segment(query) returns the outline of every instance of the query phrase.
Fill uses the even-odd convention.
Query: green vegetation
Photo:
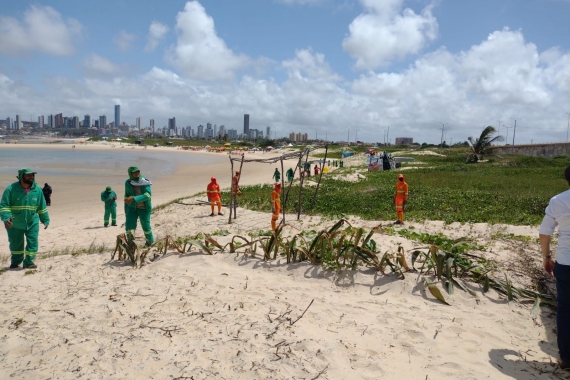
[[[435,150],[445,156],[423,155],[414,156],[422,165],[411,162],[401,165],[415,167],[403,172],[410,187],[405,219],[420,222],[426,220],[443,220],[447,223],[457,222],[466,223],[486,222],[519,225],[535,225],[540,223],[549,200],[554,195],[568,189],[568,185],[563,177],[563,171],[570,163],[570,156],[561,156],[550,159],[537,157],[517,156],[495,157],[491,160],[468,165],[463,162],[468,151],[465,147]],[[330,174],[324,175],[315,204],[311,207],[315,187],[303,186],[302,209],[304,214],[319,214],[331,217],[341,217],[345,215],[355,215],[370,220],[391,220],[395,218],[394,207],[392,203],[396,172],[366,172],[363,164],[361,174],[367,177],[355,183],[331,178],[353,171],[355,167],[339,169]],[[243,187],[239,206],[267,212],[270,208],[270,196],[272,189],[269,185]],[[299,190],[297,180],[289,193],[285,209],[287,213],[296,213]],[[287,184],[283,193],[287,194]]]

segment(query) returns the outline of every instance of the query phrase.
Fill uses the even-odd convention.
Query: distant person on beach
[[[51,201],[52,187],[47,184],[49,183],[45,183],[43,188],[42,189],[43,194],[46,202],[46,205],[49,206],[51,205]]]
[[[397,220],[394,224],[403,224],[404,220],[404,216],[405,208],[408,198],[408,185],[403,174],[399,173],[397,177],[399,181],[396,183],[394,197],[394,204],[396,208]]]
[[[286,173],[287,178],[289,182],[292,182],[294,178],[294,170],[291,168],[289,168]]]
[[[234,200],[238,199],[236,197],[242,195],[239,184],[240,175],[240,171],[236,169],[235,174],[232,180],[232,195]]]
[[[541,250],[543,258],[543,267],[547,274],[556,279],[557,299],[557,310],[556,314],[557,326],[557,338],[559,353],[559,358],[558,362],[561,369],[570,369],[570,252],[570,189],[551,198],[545,211],[545,215],[539,229],[539,235]],[[550,244],[551,236],[558,225],[559,235],[557,249],[556,260],[554,261],[550,249]],[[564,176],[570,186],[570,166],[565,169]]]
[[[214,205],[217,204],[218,215],[222,215],[221,210],[222,205],[221,202],[221,191],[218,183],[215,177],[211,177],[211,181],[207,187],[207,194],[211,207],[211,212],[210,216],[214,216]]]
[[[0,202],[0,217],[7,231],[9,243],[9,248],[11,252],[11,269],[18,268],[23,261],[23,268],[37,268],[33,261],[38,250],[39,223],[41,222],[47,230],[50,221],[46,203],[42,190],[36,185],[35,178],[35,172],[28,168],[23,168],[18,171],[18,181],[13,183],[6,188]]]
[[[314,170],[314,175],[317,176],[318,176],[319,172],[319,168],[318,165],[315,165]]]
[[[274,185],[274,190],[273,190],[271,195],[272,207],[272,217],[271,222],[272,230],[276,230],[277,220],[279,219],[279,215],[281,211],[280,195],[281,187],[281,183],[277,181]]]
[[[104,202],[105,211],[104,212],[104,227],[107,227],[109,224],[109,217],[111,217],[111,226],[117,226],[116,221],[116,202],[117,196],[110,186],[107,186],[105,190],[101,194],[101,201]]]
[[[125,180],[125,194],[124,198],[126,221],[125,227],[129,240],[135,239],[132,233],[137,227],[137,221],[139,220],[145,236],[147,246],[151,245],[154,241],[151,225],[151,214],[152,210],[151,197],[151,181],[143,177],[140,172],[139,168],[135,166],[130,166],[128,170],[129,179]]]
[[[305,162],[304,167],[305,176],[310,177],[311,175],[311,164],[309,162]]]
[[[279,168],[275,168],[274,174],[273,174],[272,178],[275,179],[275,182],[280,182],[281,176],[281,174],[279,170],[277,169]]]

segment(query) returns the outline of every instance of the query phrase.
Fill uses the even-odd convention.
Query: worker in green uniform
[[[28,168],[23,168],[18,171],[18,182],[14,182],[5,189],[0,204],[0,217],[7,231],[11,256],[11,262],[10,269],[18,268],[23,261],[23,268],[37,268],[33,261],[38,250],[38,243],[39,225],[40,221],[47,229],[50,221],[45,199],[41,188],[36,185],[35,178],[35,172]]]
[[[140,173],[139,167],[132,166],[128,168],[129,179],[125,183],[125,197],[124,197],[126,221],[125,228],[129,239],[134,239],[132,231],[136,230],[138,219],[140,221],[146,240],[146,246],[151,245],[154,241],[150,222],[150,218],[152,210],[151,197],[151,181],[143,177]]]
[[[101,194],[101,201],[104,202],[105,207],[104,220],[104,227],[107,227],[109,224],[109,217],[111,217],[111,225],[116,227],[116,202],[117,196],[110,186],[107,186],[105,190]]]

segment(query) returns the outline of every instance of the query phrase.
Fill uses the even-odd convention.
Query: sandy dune
[[[33,275],[23,270],[5,271],[0,277],[0,378],[21,379],[282,379],[539,379],[564,378],[551,362],[557,353],[551,309],[543,308],[540,317],[533,321],[528,304],[508,305],[504,297],[492,291],[476,299],[459,290],[447,298],[452,306],[443,305],[426,292],[416,273],[408,273],[404,280],[363,268],[355,272],[332,272],[304,262],[288,264],[282,259],[264,262],[259,255],[221,253],[211,256],[197,250],[183,254],[172,252],[138,270],[128,264],[109,260],[116,235],[123,232],[121,227],[101,228],[102,205],[94,212],[83,212],[65,221],[54,211],[54,225],[40,233],[40,247],[44,254],[69,247],[86,248],[92,243],[108,247],[103,253],[55,256],[38,260],[39,268]],[[174,204],[152,215],[152,224],[157,238],[168,235],[183,236],[227,230],[231,234],[243,234],[269,229],[270,214],[238,209],[238,219],[229,226],[226,217],[209,217],[209,207]],[[406,224],[407,228],[433,233],[440,231],[452,237],[469,236],[487,246],[486,256],[508,262],[517,248],[538,252],[536,242],[518,246],[513,242],[489,239],[496,232],[537,237],[537,227],[490,226],[485,224],[465,225],[430,222]],[[399,243],[408,251],[418,245],[403,238],[379,234],[374,235],[379,251],[396,250]],[[305,216],[298,222],[289,214],[290,232],[306,229],[321,229],[335,222]],[[352,219],[350,223],[370,228],[381,222]],[[213,236],[224,244],[230,236]],[[0,244],[8,247],[3,233]],[[265,181],[265,171],[256,180]],[[266,167],[269,179],[272,168]]]

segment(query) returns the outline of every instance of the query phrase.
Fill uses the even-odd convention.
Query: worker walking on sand
[[[397,220],[394,224],[403,224],[404,220],[404,216],[405,208],[408,198],[408,185],[403,174],[399,173],[397,179],[398,177],[398,182],[396,183],[394,197],[394,203],[396,208],[397,216]]]
[[[279,215],[281,211],[280,193],[281,191],[281,183],[277,182],[274,185],[274,190],[273,190],[271,195],[272,207],[272,217],[271,222],[272,230],[276,230],[277,222],[278,218],[279,220]]]
[[[294,178],[294,170],[291,168],[289,168],[286,173],[287,178],[288,182],[292,182]]]
[[[104,227],[108,227],[109,223],[109,218],[111,217],[111,226],[117,226],[116,221],[116,202],[117,196],[110,186],[107,186],[105,190],[101,194],[101,201],[104,202],[105,211],[104,212]]]
[[[18,268],[23,261],[23,268],[37,268],[33,261],[38,250],[39,223],[41,222],[47,230],[50,221],[45,199],[41,188],[36,185],[35,178],[35,172],[28,168],[23,168],[18,171],[18,182],[14,182],[6,188],[0,202],[0,217],[7,231],[11,256],[11,269]]]
[[[129,239],[133,241],[134,237],[132,231],[136,230],[137,226],[137,222],[139,219],[146,241],[146,246],[151,245],[154,241],[150,221],[152,209],[151,198],[151,181],[143,177],[140,172],[139,168],[135,166],[128,167],[129,178],[125,182],[125,194],[124,198],[126,219],[125,228]]]
[[[46,183],[42,189],[46,203],[47,207],[51,205],[51,195],[53,191],[51,186]]]
[[[279,168],[275,168],[274,174],[273,174],[272,178],[275,179],[275,182],[280,182],[281,180],[281,174],[279,170],[277,169]]]
[[[209,200],[211,207],[211,212],[210,216],[214,216],[214,205],[217,204],[218,211],[218,215],[223,215],[221,211],[222,204],[221,203],[221,191],[219,186],[215,177],[211,177],[211,181],[207,187],[207,196]]]

